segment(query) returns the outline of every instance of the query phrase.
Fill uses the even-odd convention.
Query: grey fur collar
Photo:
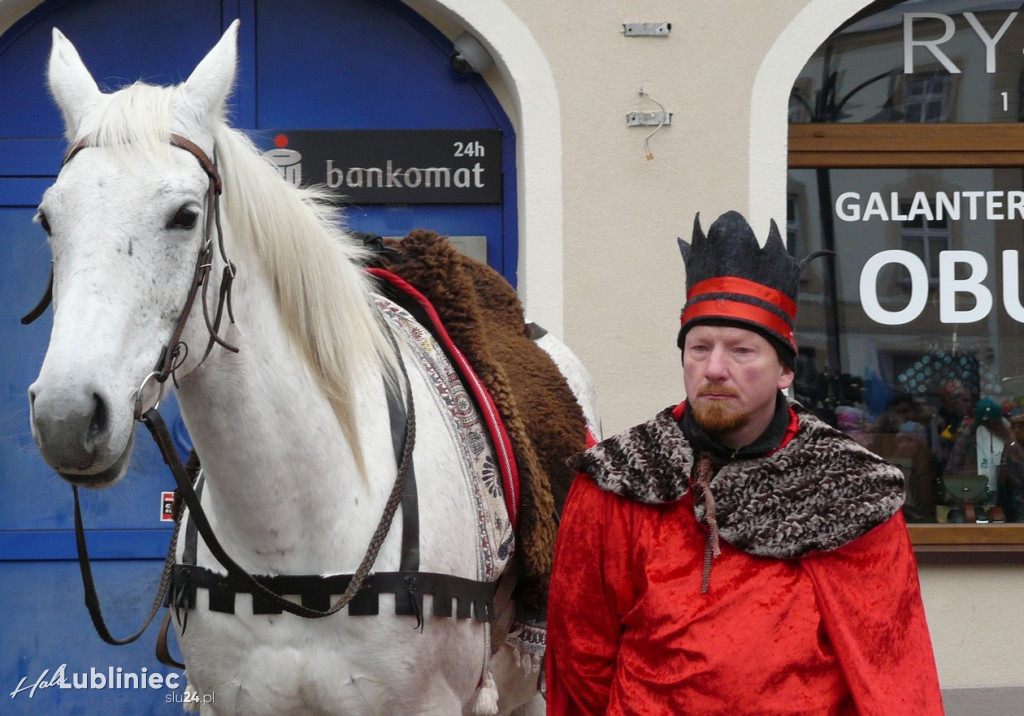
[[[756,556],[794,558],[816,551],[834,550],[889,519],[901,508],[904,498],[904,479],[900,470],[809,413],[799,411],[799,431],[784,449],[766,457],[732,462],[719,470],[710,483],[715,502],[719,536],[737,549]],[[649,421],[608,439],[568,460],[572,468],[590,474],[602,489],[642,503],[661,504],[677,501],[687,493],[694,462],[694,452],[668,408]],[[706,510],[700,491],[694,493],[696,518],[704,522]]]

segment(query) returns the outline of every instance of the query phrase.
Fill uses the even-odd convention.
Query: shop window
[[[800,225],[801,219],[799,197],[797,193],[789,192],[787,196],[786,227],[786,244],[787,248],[790,253],[797,253],[800,246]]]
[[[806,77],[797,83],[793,88],[790,94],[788,108],[788,118],[790,123],[798,123],[811,121],[812,108],[808,98],[811,91],[811,83]]]
[[[787,218],[788,246],[799,255],[830,248],[837,257],[817,261],[815,282],[801,284],[797,399],[835,426],[901,468],[908,482],[904,510],[917,553],[1024,558],[1024,280],[1024,133],[1020,98],[1024,81],[1024,17],[1018,17],[1019,2],[949,2],[942,0],[889,1],[871,4],[825,42],[810,59],[791,89]],[[792,187],[801,187],[799,203],[792,194]]]
[[[900,202],[900,215],[908,218],[902,221],[900,227],[900,248],[917,256],[926,269],[930,288],[934,289],[938,287],[939,277],[939,257],[942,252],[951,249],[951,240],[950,223],[948,217],[937,212],[934,202],[928,201],[923,208],[910,201],[904,200]],[[904,267],[900,284],[905,288],[911,288],[910,276]]]

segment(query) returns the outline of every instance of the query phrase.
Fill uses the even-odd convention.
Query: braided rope
[[[175,555],[175,550],[181,522],[180,511],[175,515],[175,523],[159,584],[150,611],[139,629],[132,635],[122,639],[114,638],[105,623],[91,570],[80,506],[78,487],[73,485],[76,541],[85,595],[85,602],[95,629],[103,641],[114,646],[126,645],[138,640],[150,625],[161,606],[168,587]]]
[[[335,603],[322,616],[334,614],[347,605],[359,590],[373,566],[377,555],[388,533],[396,510],[401,501],[415,443],[415,432],[416,424],[411,386],[408,373],[393,334],[389,329],[387,334],[396,352],[397,359],[402,372],[406,388],[406,399],[408,414],[407,436],[405,442],[401,461],[396,479],[377,528],[370,542],[368,550],[359,566],[353,575],[348,587]]]
[[[700,488],[704,499],[706,511],[706,521],[708,525],[709,531],[706,537],[701,592],[705,594],[709,591],[710,577],[713,557],[721,555],[714,497],[710,487],[710,482],[712,477],[711,458],[708,453],[702,453],[698,460],[694,474],[694,485]]]

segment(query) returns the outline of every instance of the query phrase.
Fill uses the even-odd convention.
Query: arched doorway
[[[0,458],[0,581],[18,588],[0,590],[0,606],[10,617],[1,628],[0,682],[15,684],[67,663],[67,678],[94,668],[103,676],[157,671],[149,638],[128,648],[111,650],[96,638],[82,604],[73,542],[70,492],[38,458],[28,427],[26,391],[38,368],[48,336],[48,316],[26,329],[17,322],[45,284],[48,254],[42,231],[31,223],[36,204],[58,169],[64,146],[59,114],[49,99],[43,78],[53,25],[73,40],[90,70],[105,89],[140,79],[160,85],[181,82],[236,16],[241,18],[239,81],[232,105],[233,121],[270,149],[279,134],[302,140],[313,132],[324,133],[339,167],[345,143],[367,137],[352,132],[369,132],[388,149],[400,133],[417,132],[420,143],[455,139],[473,147],[470,159],[477,161],[483,148],[501,180],[497,192],[475,198],[405,196],[397,201],[366,196],[347,208],[349,228],[399,237],[418,226],[469,239],[494,267],[515,283],[518,245],[514,131],[494,96],[479,76],[455,74],[449,63],[450,41],[398,0],[292,0],[288,2],[191,0],[171,4],[102,0],[91,2],[52,0],[36,7],[0,37],[0,90],[5,98],[0,116],[0,235],[4,235],[0,288],[9,309],[0,326],[6,350]],[[98,580],[116,635],[127,634],[146,613],[169,535],[167,522],[161,522],[162,495],[174,485],[149,441],[142,438],[129,475],[114,491],[86,496],[85,515]],[[37,692],[35,700],[46,697],[45,710],[144,712],[174,690],[91,688]]]

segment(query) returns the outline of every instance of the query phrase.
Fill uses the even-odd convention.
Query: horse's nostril
[[[91,449],[97,440],[107,432],[108,426],[108,409],[104,399],[97,393],[93,393],[93,400],[94,404],[93,409],[92,418],[88,427],[85,441],[85,445]]]

